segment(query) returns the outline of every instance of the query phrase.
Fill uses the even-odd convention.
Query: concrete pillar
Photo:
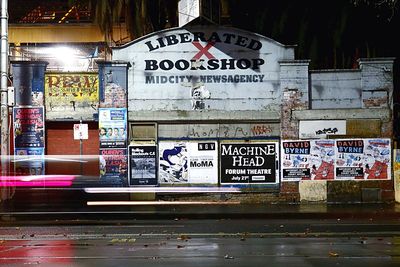
[[[372,109],[373,108],[389,108],[392,112],[393,108],[393,70],[394,58],[372,58],[370,59],[359,59],[359,63],[361,71],[362,104],[362,108]],[[393,135],[393,116],[387,121],[382,121],[381,132],[383,137],[391,138]]]
[[[299,133],[298,125],[299,125],[298,121],[292,118],[292,111],[309,109],[309,76],[308,69],[310,60],[291,60],[289,61],[280,61],[280,84],[282,93],[281,126],[281,139],[298,139]]]

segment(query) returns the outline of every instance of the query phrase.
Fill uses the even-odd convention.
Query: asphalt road
[[[381,266],[400,266],[400,219],[370,219],[366,218],[356,219],[342,218],[330,219],[244,219],[215,219],[195,220],[189,219],[112,221],[96,224],[85,224],[79,220],[72,221],[56,222],[52,225],[39,226],[14,226],[10,224],[0,227],[0,266],[9,266],[103,266],[254,266]]]

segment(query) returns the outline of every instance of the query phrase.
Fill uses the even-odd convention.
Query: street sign
[[[74,140],[88,139],[88,124],[74,124]]]

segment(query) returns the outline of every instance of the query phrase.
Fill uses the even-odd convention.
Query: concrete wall
[[[311,107],[313,109],[331,109],[354,108],[361,108],[361,72],[358,70],[339,71],[335,70],[328,70],[324,71],[310,71],[311,83],[311,100],[312,98]]]

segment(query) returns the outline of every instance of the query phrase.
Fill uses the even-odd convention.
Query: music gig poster
[[[220,179],[221,184],[275,184],[279,182],[278,159],[279,161],[279,142],[274,142],[256,143],[221,143],[220,150]]]

